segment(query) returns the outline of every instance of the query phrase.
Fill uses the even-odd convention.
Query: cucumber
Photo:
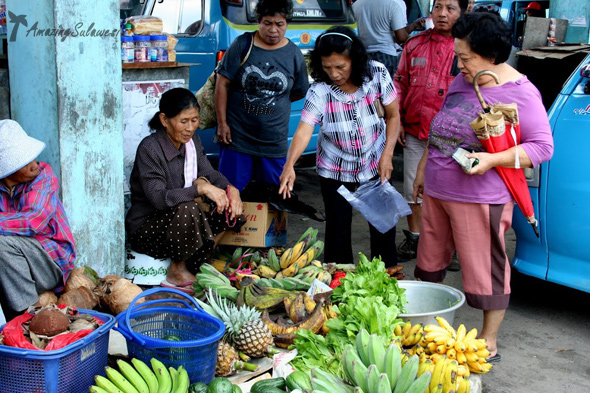
[[[189,388],[188,393],[206,393],[207,391],[207,385],[201,382],[197,382],[190,385]]]
[[[305,390],[311,391],[312,389],[310,378],[308,374],[302,371],[297,370],[288,375],[286,379],[286,385],[289,390],[293,390],[298,389],[302,391],[307,391]]]
[[[261,380],[255,383],[251,388],[250,393],[275,393],[275,391],[280,391],[284,392],[286,387],[286,382],[284,378],[280,377],[281,378],[273,378],[269,379]]]
[[[223,377],[215,377],[209,384],[207,388],[206,393],[233,393],[234,391],[232,382],[228,379]]]

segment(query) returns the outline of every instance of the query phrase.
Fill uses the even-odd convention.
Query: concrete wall
[[[590,31],[589,27],[590,21],[590,1],[586,0],[559,0],[559,1],[550,1],[550,17],[560,19],[568,19],[569,23],[565,39],[565,42],[574,43],[580,42],[583,43],[590,43]]]
[[[119,0],[7,0],[7,9],[16,15],[23,15],[28,25],[20,24],[14,35],[16,25],[8,20],[9,58],[12,118],[20,123],[27,132],[48,144],[40,159],[51,164],[61,178],[62,199],[75,237],[77,249],[77,266],[87,265],[96,269],[99,274],[122,274],[124,266],[123,149],[121,92],[120,37],[116,34],[104,37],[96,36],[99,31],[112,32],[119,29]],[[58,29],[62,36],[45,36],[46,29]],[[71,35],[66,37],[68,28]]]

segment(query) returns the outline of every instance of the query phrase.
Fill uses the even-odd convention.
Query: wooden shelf
[[[174,67],[178,66],[178,62],[176,61],[172,61],[174,62],[148,62],[126,63],[122,63],[122,68],[125,69],[136,69],[157,68]]]

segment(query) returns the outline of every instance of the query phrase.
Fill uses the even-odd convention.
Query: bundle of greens
[[[361,329],[365,329],[371,334],[376,334],[382,337],[388,343],[394,336],[394,327],[403,321],[397,317],[404,308],[406,303],[405,290],[399,287],[396,280],[389,277],[383,263],[380,258],[374,258],[371,262],[361,253],[359,257],[359,263],[354,273],[348,273],[346,277],[341,279],[342,284],[335,288],[331,297],[338,317],[328,320],[327,325],[330,329],[325,337],[302,330],[297,332],[293,347],[298,350],[297,356],[291,361],[291,365],[298,370],[306,371],[318,367],[340,377],[345,377],[340,362],[341,356],[347,345],[354,344],[358,333]]]

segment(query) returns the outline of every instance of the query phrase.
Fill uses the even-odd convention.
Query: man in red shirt
[[[58,195],[59,183],[50,166],[35,159],[46,148],[44,143],[27,135],[18,123],[12,120],[1,120],[0,125],[0,294],[1,308],[9,317],[38,303],[40,293],[61,289],[74,265],[75,256],[74,241],[63,207]]]
[[[411,37],[405,44],[397,71],[394,76],[394,83],[399,96],[401,122],[399,142],[404,148],[404,197],[411,206],[412,214],[407,217],[409,230],[403,230],[406,237],[398,249],[398,261],[408,260],[416,257],[421,218],[421,200],[417,205],[413,200],[413,185],[418,164],[425,150],[431,121],[438,112],[450,85],[458,73],[454,51],[454,41],[450,31],[456,20],[467,10],[469,0],[435,0],[431,15],[435,27]]]

